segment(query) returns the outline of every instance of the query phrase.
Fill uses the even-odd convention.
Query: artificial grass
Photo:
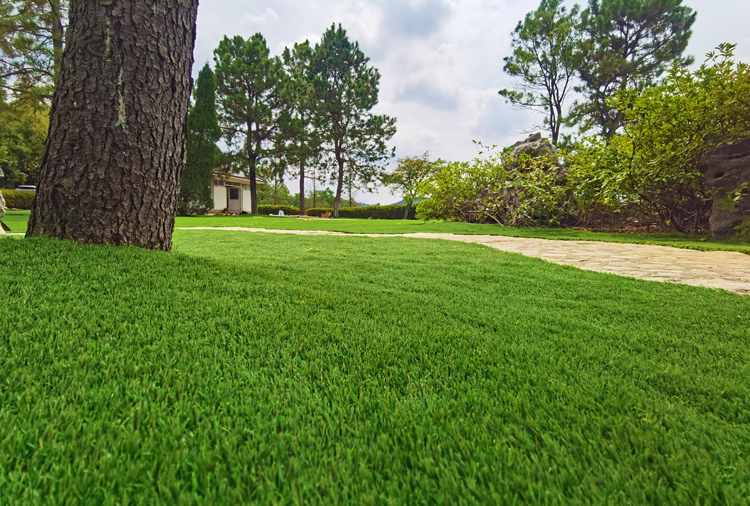
[[[30,212],[28,211],[6,211],[5,215],[1,220],[10,228],[12,233],[26,233]]]
[[[563,267],[470,244],[390,238],[301,237],[223,232],[177,231],[174,254],[82,245],[45,239],[0,242],[0,282],[6,289],[0,312],[0,503],[108,504],[177,503],[334,503],[740,504],[750,496],[750,298],[716,290],[646,282]]]
[[[176,217],[176,227],[242,227],[287,230],[316,230],[352,233],[393,234],[422,233],[447,233],[459,235],[493,235],[515,237],[540,238],[554,240],[571,240],[660,245],[702,251],[732,251],[750,254],[750,244],[708,240],[691,235],[672,233],[644,234],[630,234],[591,232],[583,230],[564,229],[503,227],[491,224],[472,224],[451,222],[403,220],[343,219],[309,219],[283,218],[255,215],[225,216]],[[29,211],[11,211],[6,221],[14,232],[26,232]]]
[[[704,251],[735,251],[750,254],[750,244],[715,241],[689,235],[674,233],[640,234],[606,233],[561,228],[505,227],[494,224],[473,224],[452,222],[404,220],[342,219],[311,219],[283,218],[253,215],[242,215],[238,216],[218,216],[176,217],[176,227],[240,227],[291,230],[322,230],[349,233],[396,234],[419,233],[446,233],[460,235],[490,235],[566,240],[593,241],[659,245]]]

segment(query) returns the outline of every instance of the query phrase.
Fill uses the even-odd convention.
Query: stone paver
[[[229,228],[198,227],[194,228],[183,228],[179,230],[226,230],[285,234],[381,237],[401,237],[431,239],[439,239],[481,244],[504,251],[517,253],[546,260],[558,264],[574,266],[582,269],[608,273],[646,280],[677,283],[727,290],[742,294],[750,294],[750,255],[736,252],[706,252],[661,246],[583,241],[569,241],[478,235],[433,234],[429,233],[409,234],[347,234],[338,232],[318,231],[277,230],[237,227]]]

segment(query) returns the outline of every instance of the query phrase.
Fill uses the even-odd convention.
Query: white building
[[[211,193],[214,204],[214,208],[209,212],[216,213],[222,213],[226,211],[230,213],[237,214],[244,212],[250,213],[251,209],[251,202],[250,181],[247,177],[237,174],[227,176],[215,174],[212,178],[211,183]],[[262,179],[256,177],[257,185],[266,184]]]

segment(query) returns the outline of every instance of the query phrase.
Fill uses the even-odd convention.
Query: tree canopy
[[[657,214],[665,224],[681,232],[697,233],[706,227],[711,196],[699,168],[702,157],[719,147],[734,144],[750,136],[750,65],[733,61],[733,44],[722,44],[697,71],[690,71],[675,62],[662,84],[641,91],[631,90],[622,91],[613,105],[622,116],[624,134],[614,137],[608,145],[597,136],[587,137],[569,159],[574,185],[581,194],[588,194],[591,201],[616,208],[633,202],[645,211]],[[740,198],[745,188],[738,187],[735,198]]]
[[[515,106],[541,111],[546,115],[545,122],[551,132],[552,142],[556,144],[560,135],[560,130],[565,118],[564,105],[571,91],[578,66],[577,38],[576,25],[579,8],[575,6],[569,13],[561,0],[542,0],[538,9],[526,15],[525,19],[518,24],[513,34],[512,44],[513,54],[504,58],[505,63],[504,72],[519,79],[514,89],[503,89],[498,92]]]
[[[691,28],[696,18],[696,12],[682,4],[682,0],[590,0],[589,7],[582,12],[580,25],[579,58],[578,72],[582,85],[577,89],[584,95],[584,99],[576,104],[571,113],[571,120],[585,131],[596,127],[606,139],[612,138],[621,126],[624,118],[612,101],[618,93],[629,89],[641,91],[654,84],[659,77],[674,64],[686,66],[693,62],[692,58],[683,55],[692,33]]]
[[[435,171],[435,164],[430,159],[430,155],[426,152],[422,156],[400,159],[395,170],[384,178],[385,184],[391,187],[391,194],[402,196],[406,204],[404,219],[407,219],[412,205],[417,198],[419,193],[419,186],[431,176]]]
[[[63,53],[68,0],[0,0],[0,87],[10,92],[16,100],[23,99],[37,102],[41,100],[50,101],[59,72]]]

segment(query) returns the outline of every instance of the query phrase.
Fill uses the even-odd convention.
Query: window
[[[229,196],[230,200],[239,200],[240,196],[239,195],[239,189],[237,188],[230,188],[229,191]]]
[[[215,180],[215,186],[224,186],[224,181],[220,180]]]

